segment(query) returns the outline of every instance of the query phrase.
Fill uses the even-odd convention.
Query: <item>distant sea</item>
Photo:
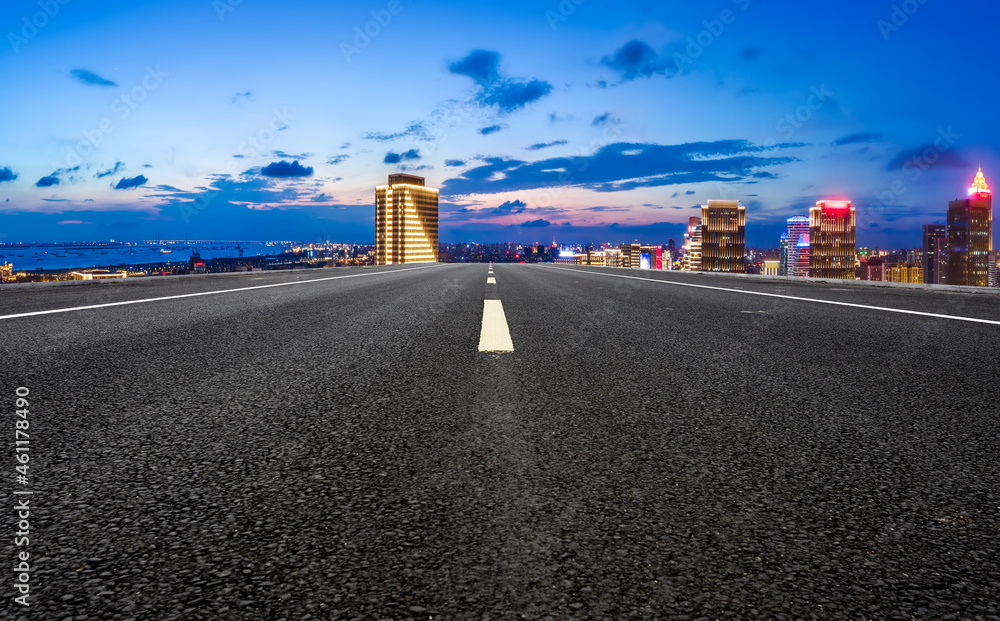
[[[135,266],[153,263],[187,263],[195,249],[203,259],[239,257],[239,248],[243,249],[244,257],[280,254],[290,244],[279,242],[198,241],[194,242],[170,242],[152,243],[148,242],[51,245],[0,245],[0,263],[12,263],[14,272],[23,271],[81,269],[124,265]]]

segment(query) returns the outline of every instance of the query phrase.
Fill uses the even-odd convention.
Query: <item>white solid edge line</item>
[[[177,295],[92,305],[30,312],[0,316],[0,320],[28,317],[110,307],[172,300],[253,290],[303,284],[366,276],[373,276],[425,269],[429,269],[438,265],[394,270],[363,274],[355,274],[265,285]]]
[[[565,268],[551,267],[553,269],[593,275],[629,279],[687,287],[713,290],[766,297],[771,297],[791,300],[856,308],[945,319],[993,325],[1000,325],[1000,321],[908,310],[818,299],[806,298],[801,297],[713,286],[630,276]]]
[[[482,327],[478,351],[483,352],[513,352],[514,349],[502,305],[501,300],[484,300],[484,310]]]

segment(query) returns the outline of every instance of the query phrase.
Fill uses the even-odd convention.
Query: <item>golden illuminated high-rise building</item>
[[[641,254],[642,246],[637,242],[630,244],[621,244],[620,249],[624,263],[624,267],[632,269],[639,269],[641,262]]]
[[[701,227],[701,260],[700,271],[739,273],[746,273],[745,254],[745,207],[735,200],[709,200],[707,206],[702,206]]]
[[[989,263],[993,248],[992,239],[992,197],[991,192],[980,169],[968,194],[968,198],[949,202],[947,219],[947,285],[956,285],[984,287],[989,286]]]
[[[424,177],[404,174],[389,175],[388,185],[376,187],[376,265],[438,262],[438,189],[425,187]]]
[[[810,209],[809,224],[809,276],[815,278],[856,280],[856,215],[850,201],[840,200],[822,200]]]

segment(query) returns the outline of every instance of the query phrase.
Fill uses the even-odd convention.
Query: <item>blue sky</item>
[[[918,246],[920,225],[943,220],[948,201],[964,194],[981,162],[988,181],[1000,178],[1000,126],[994,119],[998,93],[993,36],[1000,26],[1000,10],[995,3],[963,1],[802,3],[749,0],[682,2],[569,0],[460,3],[420,0],[354,2],[231,0],[116,1],[10,0],[0,19],[0,72],[5,86],[0,102],[0,241],[35,241],[172,238],[319,240],[373,243],[373,188],[394,171],[413,171],[441,190],[442,241],[666,242],[707,200],[741,198],[748,207],[748,243],[775,246],[785,218],[803,213],[819,198],[851,198],[859,213],[859,245]]]

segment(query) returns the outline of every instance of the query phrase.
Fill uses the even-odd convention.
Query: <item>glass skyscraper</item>
[[[810,240],[810,235],[808,230],[798,238],[795,256],[796,263],[795,268],[795,274],[807,278],[810,274],[811,247]]]
[[[799,267],[800,263],[798,259],[799,246],[799,242],[804,236],[808,236],[809,230],[809,218],[805,216],[795,216],[787,220],[787,258],[786,262],[787,270],[786,275],[804,277],[809,276],[808,268],[803,272]]]
[[[930,224],[923,227],[923,254],[922,261],[924,284],[944,284],[946,280],[947,252],[947,229],[945,225]]]

